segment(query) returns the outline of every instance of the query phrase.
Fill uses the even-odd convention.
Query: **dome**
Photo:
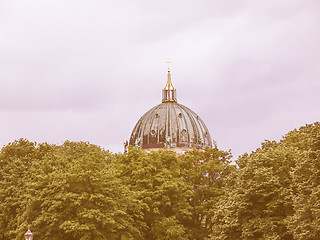
[[[141,117],[135,126],[133,130],[128,144],[134,146],[139,146],[144,149],[158,149],[166,147],[173,148],[176,152],[187,150],[193,148],[197,148],[212,147],[212,141],[208,130],[205,124],[199,116],[194,112],[192,110],[181,104],[177,103],[176,94],[176,90],[173,86],[171,80],[171,74],[169,68],[167,83],[163,90],[162,99],[162,103],[152,108]]]

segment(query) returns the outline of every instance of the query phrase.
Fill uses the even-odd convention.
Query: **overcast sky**
[[[80,0],[0,0],[0,146],[21,138],[26,138],[31,141],[61,144],[66,140],[77,141],[88,141],[115,152],[123,151],[123,142],[129,139],[132,129],[143,113],[161,102],[161,90],[166,83],[167,60],[171,59],[172,81],[177,90],[178,102],[192,109],[203,119],[219,148],[225,150],[231,149],[234,156],[255,150],[265,139],[278,140],[289,131],[320,119],[320,0],[206,0],[163,0],[159,1],[145,0],[126,1]]]

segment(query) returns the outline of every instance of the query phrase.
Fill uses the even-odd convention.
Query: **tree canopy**
[[[80,239],[203,239],[211,233],[211,205],[223,196],[224,176],[228,175],[234,168],[230,166],[230,153],[221,151],[216,148],[203,151],[195,150],[184,155],[180,156],[166,150],[160,151],[146,152],[140,149],[131,148],[128,153],[120,154],[112,154],[94,145],[83,142],[66,142],[59,146],[45,143],[38,144],[21,139],[4,147],[0,154],[0,226],[3,230],[0,234],[0,239],[20,239],[28,226],[32,226],[32,232],[43,239],[63,239],[67,240]]]
[[[231,153],[214,148],[202,150],[195,149],[181,155],[165,150],[147,152],[138,148],[129,148],[127,153],[113,154],[95,145],[85,142],[73,142],[67,141],[61,145],[30,142],[24,138],[8,144],[0,150],[0,239],[22,239],[29,225],[36,239],[53,240],[79,240],[120,239],[155,240],[165,239],[228,240],[241,239],[246,240],[273,239],[319,240],[320,233],[320,123],[316,122],[287,133],[281,141],[264,141],[256,151],[243,154],[232,164]]]
[[[260,148],[250,154],[244,154],[237,161],[238,168],[227,181],[227,188],[225,197],[218,204],[218,209],[213,218],[215,222],[211,239],[287,239],[301,239],[315,240],[319,239],[319,216],[320,206],[319,201],[320,145],[320,123],[316,122],[292,131],[285,135],[280,142],[270,141],[263,142]]]

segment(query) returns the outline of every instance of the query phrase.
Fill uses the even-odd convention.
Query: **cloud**
[[[0,143],[4,144],[17,138],[24,137],[38,141],[60,142],[64,140],[85,140],[120,151],[123,141],[127,140],[134,125],[143,113],[161,101],[161,90],[166,80],[166,60],[171,58],[173,82],[177,89],[178,101],[198,113],[210,129],[212,136],[223,149],[231,148],[236,155],[253,150],[266,138],[278,139],[288,131],[303,124],[319,120],[317,105],[320,101],[319,93],[320,60],[319,5],[318,1],[277,0],[265,1],[181,1],[123,1],[65,1],[59,0],[39,1],[3,0],[0,5],[0,112],[3,116],[0,123],[3,127]]]

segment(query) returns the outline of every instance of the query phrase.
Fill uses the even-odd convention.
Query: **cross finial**
[[[173,63],[169,60],[165,62],[168,64],[168,71],[170,71],[170,64]]]

